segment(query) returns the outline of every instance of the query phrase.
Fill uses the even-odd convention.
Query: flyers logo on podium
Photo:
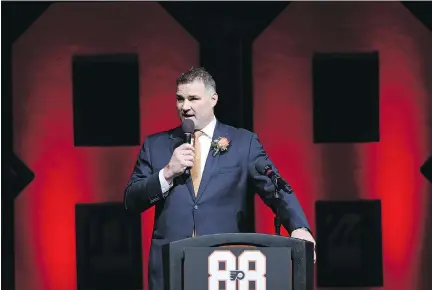
[[[237,257],[231,250],[215,250],[208,256],[208,290],[217,290],[221,289],[230,290],[246,290],[253,289],[266,290],[266,273],[267,269],[266,260],[266,256],[259,250],[245,250]]]

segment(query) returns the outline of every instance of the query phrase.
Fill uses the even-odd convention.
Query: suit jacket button
[[[198,205],[194,205],[194,209],[197,210],[198,209]]]

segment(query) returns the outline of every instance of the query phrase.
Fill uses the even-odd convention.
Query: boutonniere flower
[[[221,153],[227,151],[231,143],[226,137],[222,136],[212,141],[211,146],[213,150],[213,156],[216,156],[220,151]]]

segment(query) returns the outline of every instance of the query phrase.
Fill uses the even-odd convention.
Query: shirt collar
[[[213,120],[205,127],[201,130],[203,133],[212,139],[213,137],[214,132],[216,125],[217,120],[215,119],[217,118],[213,117]]]

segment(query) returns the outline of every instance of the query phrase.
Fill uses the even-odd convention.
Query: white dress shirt
[[[200,136],[198,141],[200,142],[201,162],[201,166],[200,168],[201,172],[201,176],[202,176],[209,151],[210,151],[211,143],[213,139],[213,135],[216,124],[217,121],[215,117],[214,117],[212,121],[204,128],[201,130],[204,134]],[[159,178],[161,186],[162,192],[163,193],[167,192],[173,185],[173,183],[169,184],[166,180],[163,175],[163,170],[162,168],[159,172]],[[195,141],[192,137],[192,144],[193,146]]]

